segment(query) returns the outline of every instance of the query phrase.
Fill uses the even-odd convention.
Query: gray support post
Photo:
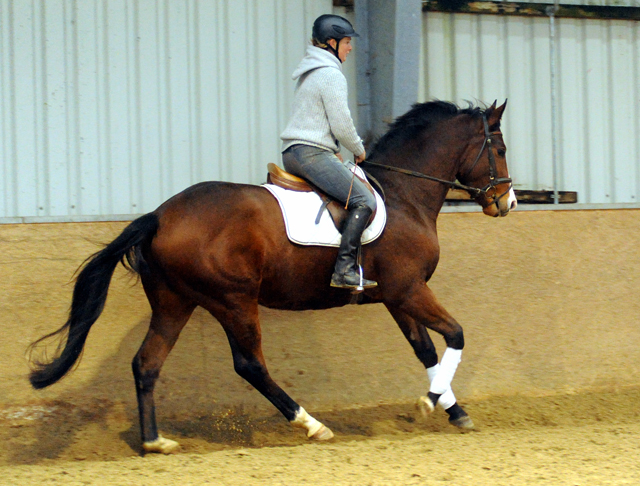
[[[554,204],[560,204],[559,198],[558,185],[559,177],[558,173],[559,171],[557,159],[558,150],[557,129],[557,97],[556,76],[557,72],[556,53],[556,30],[555,17],[559,7],[558,0],[555,0],[554,5],[547,7],[547,13],[550,19],[550,55],[551,107],[552,143],[552,158],[553,176]]]
[[[355,30],[361,35],[356,41],[355,53],[356,55],[356,70],[357,88],[358,122],[357,130],[360,136],[367,142],[371,137],[371,77],[369,43],[369,17],[368,0],[356,0],[354,8],[355,16]]]
[[[402,115],[417,101],[418,93],[419,60],[422,26],[422,0],[355,0],[356,30],[362,37],[357,40],[357,66],[359,134],[367,140],[387,132],[387,126],[398,116]]]

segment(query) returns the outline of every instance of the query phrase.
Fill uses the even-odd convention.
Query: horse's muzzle
[[[493,195],[489,197],[485,196],[484,201],[480,202],[484,214],[494,217],[504,217],[512,210],[516,209],[517,205],[517,201],[514,190],[511,186],[501,188],[500,185],[493,187],[494,191]]]

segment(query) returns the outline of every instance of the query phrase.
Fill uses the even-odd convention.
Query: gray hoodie
[[[295,144],[311,145],[336,153],[340,151],[340,144],[357,156],[364,152],[364,146],[356,131],[348,105],[347,82],[340,62],[332,53],[309,44],[306,54],[291,77],[297,81],[290,120],[280,137],[283,141],[282,151]]]

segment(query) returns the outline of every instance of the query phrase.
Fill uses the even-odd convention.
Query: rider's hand
[[[355,160],[356,164],[363,162],[366,158],[366,151],[365,151],[360,155],[355,157]]]
[[[337,153],[335,154],[340,161],[340,162],[344,162],[343,157],[341,153]]]

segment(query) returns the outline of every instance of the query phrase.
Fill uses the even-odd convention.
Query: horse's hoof
[[[323,424],[313,435],[309,436],[309,439],[321,441],[331,440],[334,436],[333,432],[327,427]]]
[[[449,419],[449,423],[461,429],[466,430],[474,430],[475,426],[472,420],[467,414],[456,419]]]
[[[417,400],[416,406],[425,419],[429,415],[435,411],[435,407],[433,403],[429,397],[422,396]]]
[[[179,448],[179,443],[175,441],[159,436],[155,441],[145,442],[143,444],[143,449],[147,452],[169,454],[173,452]]]

